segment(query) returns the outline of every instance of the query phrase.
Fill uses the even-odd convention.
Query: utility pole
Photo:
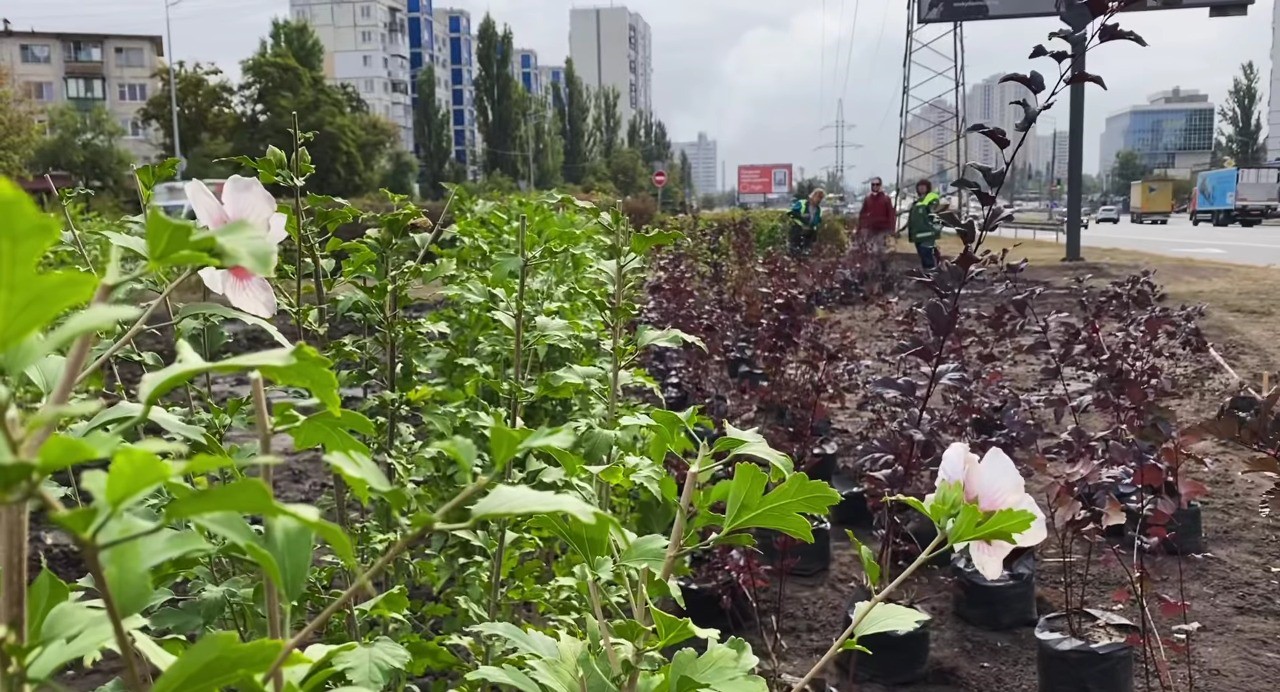
[[[1052,135],[1051,158],[1048,173],[1049,197],[1048,220],[1052,221],[1053,217],[1053,211],[1057,196],[1056,158],[1057,150],[1057,142],[1058,132],[1055,125]]]
[[[1068,146],[1066,253],[1065,261],[1083,261],[1081,252],[1083,131],[1084,125],[1084,81],[1070,85],[1069,90],[1070,96]],[[1085,73],[1086,59],[1087,33],[1072,34],[1072,70],[1075,75]]]
[[[846,123],[843,112],[843,99],[838,99],[835,123],[822,128],[822,131],[835,130],[834,142],[819,146],[814,150],[829,149],[834,149],[834,162],[830,168],[834,171],[839,188],[838,192],[843,193],[845,186],[844,182],[845,178],[844,173],[847,168],[854,168],[850,165],[846,167],[845,160],[845,150],[861,148],[861,145],[847,142],[846,133],[850,130],[854,129],[854,125]]]
[[[177,180],[181,180],[186,167],[181,152],[176,90],[175,60],[171,30],[170,13],[169,9],[178,4],[183,0],[163,0],[165,4],[166,37],[168,57],[168,70],[172,124],[173,155],[179,162],[177,170]]]

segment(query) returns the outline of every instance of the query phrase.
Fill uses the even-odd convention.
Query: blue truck
[[[1206,220],[1219,227],[1238,223],[1244,227],[1254,226],[1275,213],[1280,204],[1280,168],[1264,167],[1242,167],[1206,171],[1199,173],[1188,210],[1192,224],[1197,225],[1202,221]]]

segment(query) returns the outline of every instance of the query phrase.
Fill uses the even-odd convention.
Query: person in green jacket
[[[915,245],[921,262],[922,268],[927,271],[935,268],[937,264],[937,240],[941,234],[934,215],[941,198],[932,188],[931,181],[922,178],[916,185],[917,198],[910,210],[907,224],[909,241]]]
[[[816,241],[822,214],[821,204],[825,197],[825,190],[817,188],[806,198],[801,198],[794,201],[788,215],[790,222],[788,244],[790,254],[794,257],[807,253]]]

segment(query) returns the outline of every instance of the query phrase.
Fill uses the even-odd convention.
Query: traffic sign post
[[[668,180],[668,176],[665,170],[659,169],[652,174],[652,183],[658,188],[657,199],[657,210],[660,214],[662,207],[662,192]]]

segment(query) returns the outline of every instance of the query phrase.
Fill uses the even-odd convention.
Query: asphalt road
[[[1280,225],[1262,225],[1247,229],[1237,226],[1217,228],[1205,221],[1193,227],[1184,213],[1173,216],[1167,225],[1137,225],[1129,223],[1126,214],[1118,224],[1105,223],[1100,225],[1092,222],[1082,233],[1082,242],[1086,249],[1083,253],[1088,259],[1087,248],[1091,246],[1138,250],[1173,256],[1189,257],[1263,266],[1280,264]],[[1002,236],[1034,237],[1043,240],[1056,240],[1053,232],[1030,232],[1024,229],[1017,229],[1016,220],[1012,227],[1003,230]],[[1063,235],[1057,242],[1066,242]]]

